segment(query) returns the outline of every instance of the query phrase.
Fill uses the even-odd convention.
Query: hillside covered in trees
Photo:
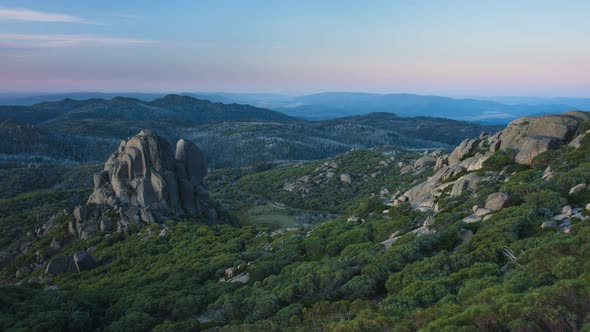
[[[264,163],[240,168],[222,168],[211,171],[203,181],[221,216],[239,221],[239,226],[186,215],[118,230],[99,230],[83,239],[68,229],[80,219],[74,207],[84,203],[93,186],[92,176],[102,165],[70,165],[50,174],[50,168],[11,169],[0,176],[0,255],[0,325],[8,330],[44,330],[177,331],[210,330],[442,331],[503,330],[528,331],[581,331],[590,325],[590,244],[590,190],[590,156],[589,113],[570,112],[559,115],[515,120],[499,133],[466,139],[453,150],[417,152],[390,146],[348,151],[329,158],[314,161]],[[75,271],[56,272],[50,266],[59,257],[75,257]]]
[[[94,99],[82,100],[65,99],[58,102],[46,102],[30,106],[0,106],[0,138],[5,143],[0,146],[0,165],[55,164],[66,163],[103,162],[121,141],[146,128],[154,130],[171,141],[188,138],[200,147],[213,168],[246,166],[255,163],[283,160],[307,160],[327,158],[354,148],[368,148],[383,145],[392,145],[408,149],[437,148],[451,148],[464,138],[476,136],[482,131],[495,132],[499,127],[432,117],[401,117],[388,113],[377,113],[316,122],[294,118],[278,112],[246,105],[215,103],[187,96],[169,95],[149,102],[131,98]]]

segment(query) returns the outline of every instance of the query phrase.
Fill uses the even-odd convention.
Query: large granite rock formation
[[[149,130],[143,130],[137,135],[121,142],[118,148],[109,158],[105,164],[104,169],[94,175],[94,191],[90,196],[86,206],[77,207],[74,211],[74,221],[70,225],[70,231],[81,238],[85,238],[99,230],[109,232],[115,229],[124,230],[132,223],[148,224],[169,219],[177,219],[186,216],[208,217],[216,219],[218,215],[203,185],[203,180],[207,173],[207,163],[201,151],[191,141],[179,140],[174,151],[166,140]]]
[[[424,182],[417,185],[405,192],[394,198],[393,205],[402,198],[409,201],[413,207],[422,210],[437,210],[437,199],[451,187],[451,196],[461,195],[466,188],[475,191],[482,180],[493,180],[498,174],[491,172],[479,175],[473,173],[460,176],[465,173],[482,169],[484,162],[492,155],[499,150],[514,149],[518,151],[515,157],[515,162],[527,165],[531,165],[535,157],[545,151],[557,148],[572,141],[574,147],[586,133],[580,133],[574,138],[580,123],[584,121],[590,120],[590,112],[571,111],[557,115],[547,115],[539,117],[525,117],[517,119],[508,124],[506,128],[492,136],[484,133],[478,138],[466,139],[450,154],[439,157],[436,161],[437,172]]]

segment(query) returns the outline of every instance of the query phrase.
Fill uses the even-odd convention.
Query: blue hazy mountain
[[[409,94],[380,94],[335,92],[336,93],[325,93],[303,96],[295,98],[296,106],[274,108],[291,116],[297,116],[312,119],[322,119],[363,114],[370,112],[382,112],[393,113],[403,116],[436,116],[464,120],[503,123],[524,115],[537,115],[547,113],[561,112],[578,108],[574,106],[560,103],[531,105],[527,104],[510,105],[488,100],[472,99],[459,99],[446,97]]]
[[[440,96],[422,95],[401,93],[397,94],[385,94],[350,92],[333,92],[296,96],[267,93],[225,93],[221,92],[201,93],[184,93],[179,94],[216,103],[230,104],[235,103],[250,105],[284,113],[290,116],[312,120],[323,120],[378,112],[393,113],[402,116],[431,116],[479,122],[503,124],[522,116],[558,113],[574,109],[583,110],[590,110],[590,98],[555,98],[509,97],[453,98]],[[135,93],[109,93],[82,92],[65,94],[13,95],[0,95],[0,105],[20,105],[27,106],[49,101],[60,101],[64,99],[84,100],[91,99],[110,99],[116,96],[151,101],[163,97],[165,94]]]

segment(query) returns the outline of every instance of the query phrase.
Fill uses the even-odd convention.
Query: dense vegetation
[[[91,191],[93,173],[99,169],[100,165],[66,166],[61,165],[38,168],[0,169],[0,249],[8,245],[17,246],[19,240],[25,240],[28,232],[32,232],[34,228],[39,226],[54,214],[63,209],[71,210],[74,206],[84,203]]]
[[[378,195],[382,189],[387,188],[405,189],[431,175],[431,169],[420,173],[411,172],[404,175],[400,174],[400,167],[385,162],[390,156],[384,155],[380,150],[356,150],[339,155],[332,159],[280,167],[264,172],[250,174],[242,177],[236,182],[221,189],[223,193],[236,199],[246,196],[255,198],[260,197],[282,203],[288,206],[308,210],[328,211],[334,213],[345,213],[355,207],[357,203],[364,203],[369,197]],[[395,157],[395,162],[413,161],[419,157],[418,153],[412,154],[406,153]],[[343,174],[348,174],[351,178],[350,184],[344,182],[339,178]],[[287,183],[293,183],[294,189],[291,191],[283,189]],[[326,176],[328,172],[334,173],[331,177]],[[395,153],[400,152],[394,149],[389,151]],[[330,168],[330,163],[338,167]]]
[[[274,227],[256,224],[238,228],[223,225],[209,226],[193,222],[168,223],[169,236],[158,236],[160,226],[154,225],[137,232],[121,233],[79,241],[68,240],[63,229],[57,229],[50,236],[65,236],[64,254],[94,246],[102,265],[94,270],[55,277],[51,282],[60,289],[48,290],[36,283],[0,287],[0,327],[18,330],[81,330],[104,329],[113,331],[168,330],[188,331],[223,326],[222,330],[324,330],[335,331],[422,330],[427,331],[496,330],[580,330],[589,327],[590,297],[590,222],[574,219],[571,234],[540,228],[541,223],[559,212],[565,203],[584,205],[590,200],[587,190],[569,196],[571,186],[590,181],[590,139],[585,139],[580,149],[566,147],[539,155],[532,168],[512,166],[512,151],[499,152],[485,164],[486,169],[510,169],[513,174],[505,181],[490,182],[476,193],[466,191],[462,196],[440,200],[442,211],[430,222],[437,233],[419,235],[408,233],[433,215],[414,211],[406,203],[382,215],[383,204],[367,200],[369,194],[383,187],[408,184],[398,171],[385,174],[370,181],[360,181],[358,186],[327,182],[301,201],[296,194],[279,189],[285,179],[298,178],[314,171],[331,160],[257,171],[220,171],[210,183],[218,196],[231,186],[236,191],[221,199],[230,201],[238,195],[260,196],[302,209],[317,209],[320,198],[335,194],[339,200],[326,200],[326,209],[345,215],[307,228],[296,228],[274,232]],[[29,169],[2,177],[2,188],[4,197],[1,210],[21,217],[25,230],[35,224],[29,206],[51,210],[61,208],[68,187],[23,194],[18,187],[9,190]],[[460,220],[469,214],[473,205],[482,206],[488,193],[503,191],[512,197],[510,205],[483,223],[465,224]],[[334,159],[342,171],[358,174],[373,170],[386,156],[377,151],[354,151]],[[219,282],[226,268],[246,262],[250,280],[246,283]],[[389,250],[378,244],[395,231],[405,234]],[[475,232],[470,240],[464,241],[457,235],[462,228]],[[347,222],[346,214],[364,215],[366,222]],[[2,270],[4,280],[13,279],[15,265]],[[555,175],[547,182],[540,177],[548,165]]]

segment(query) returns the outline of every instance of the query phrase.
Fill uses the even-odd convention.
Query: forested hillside
[[[190,139],[203,150],[212,168],[244,166],[259,162],[272,162],[278,160],[310,160],[330,157],[354,148],[368,148],[383,145],[392,145],[408,149],[433,148],[451,148],[465,138],[477,136],[482,131],[494,132],[500,128],[439,118],[420,117],[406,118],[387,113],[375,113],[326,121],[312,122],[293,118],[281,113],[246,105],[214,103],[186,96],[170,95],[149,102],[130,98],[74,100],[68,98],[58,102],[47,102],[29,106],[0,106],[0,137],[4,143],[0,147],[0,165],[55,164],[64,163],[103,162],[121,141],[144,129],[155,130],[170,141],[186,138]]]
[[[39,235],[4,235],[1,276],[0,325],[8,329],[141,331],[241,330],[414,331],[507,330],[530,331],[542,330],[577,331],[588,329],[590,308],[590,247],[590,213],[587,208],[590,201],[590,140],[587,113],[571,112],[563,115],[515,121],[499,134],[466,140],[449,154],[439,151],[418,153],[390,147],[352,151],[319,161],[281,164],[260,164],[255,167],[218,169],[205,179],[212,198],[224,207],[223,212],[239,218],[242,227],[191,220],[164,222],[107,234],[99,232],[85,239],[76,238],[68,231],[68,223],[77,217],[69,211],[56,214],[51,230]],[[56,186],[61,181],[84,175],[85,170],[76,166],[30,191],[10,187],[26,173],[7,172],[2,181],[2,204],[11,217],[2,216],[1,224],[16,215],[31,233],[46,222],[34,205],[54,214],[67,205],[63,191],[88,191],[91,184]],[[57,255],[74,255],[82,250],[96,257],[97,265],[86,271],[49,274],[46,263]],[[425,207],[432,194],[435,207]],[[541,129],[546,136],[534,136]],[[539,142],[553,142],[543,148]]]

